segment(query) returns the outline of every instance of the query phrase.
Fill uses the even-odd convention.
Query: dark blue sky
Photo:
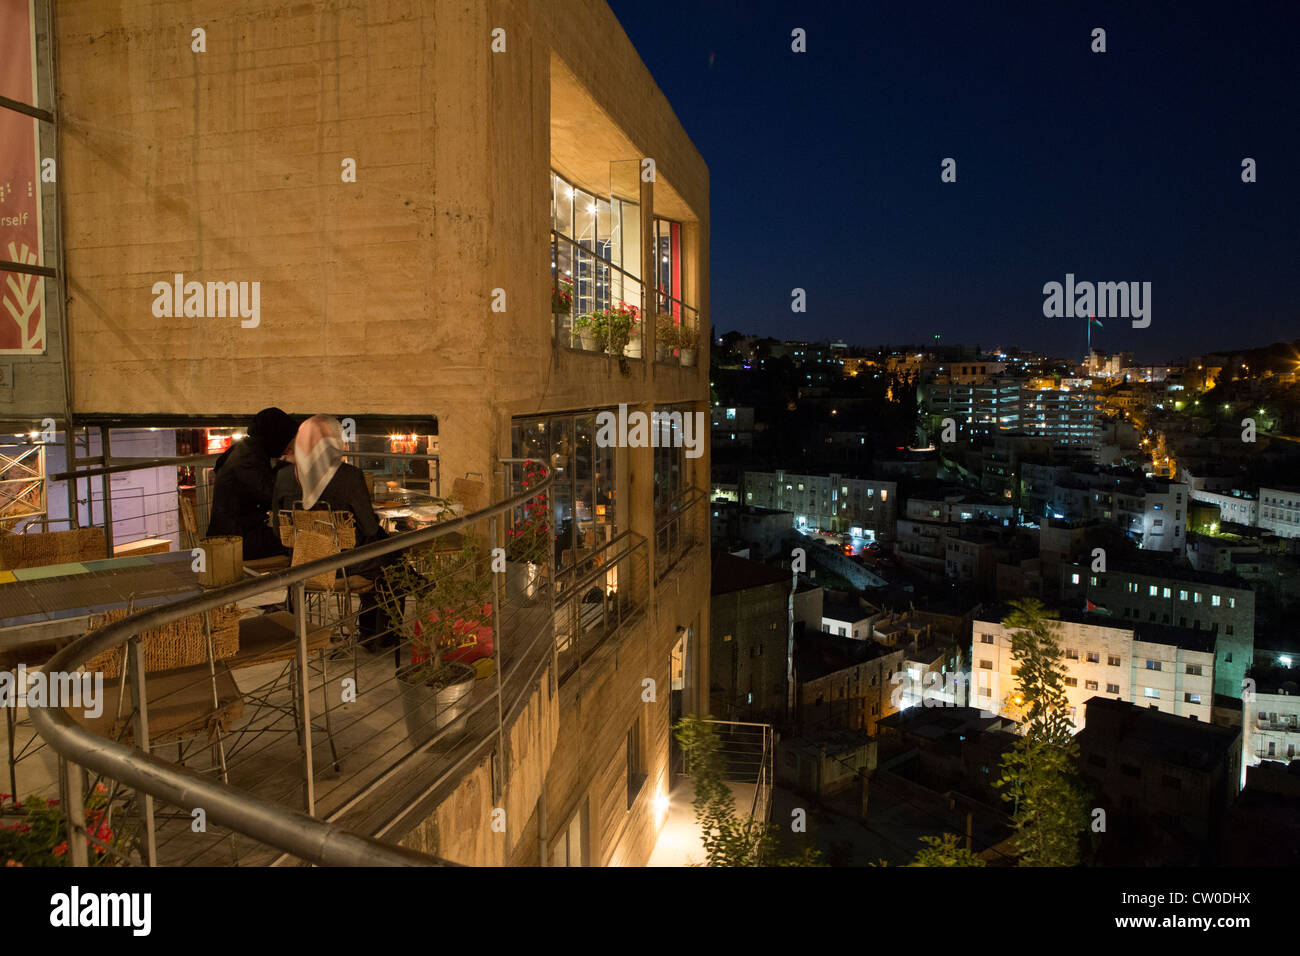
[[[1034,347],[1082,358],[1083,320],[1043,318],[1043,285],[1073,271],[1077,281],[1152,281],[1152,325],[1143,331],[1117,319],[1094,331],[1094,345],[1153,363],[1217,348],[1259,345],[1300,336],[1300,2],[967,2],[766,2],[762,0],[610,0],[611,6],[711,169],[711,312],[714,326],[793,338],[842,338],[862,344],[929,340]],[[790,313],[790,289],[807,289],[808,313]],[[957,183],[940,182],[940,162],[947,156],[957,160]],[[1241,182],[1241,161],[1249,155],[1259,164],[1256,184]],[[1106,28],[1107,53],[1090,52],[1092,28]],[[808,52],[791,53],[791,29],[806,29]]]

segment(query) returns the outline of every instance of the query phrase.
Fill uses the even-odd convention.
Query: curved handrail
[[[202,807],[209,820],[312,863],[333,866],[374,866],[453,865],[407,849],[352,833],[337,824],[323,822],[304,813],[213,780],[132,747],[106,739],[77,724],[62,708],[42,707],[29,711],[35,730],[60,756],[178,807]],[[544,480],[527,491],[479,511],[423,529],[405,533],[247,581],[218,588],[183,601],[143,611],[86,635],[57,652],[42,669],[44,674],[75,671],[88,660],[145,631],[284,586],[289,586],[326,572],[431,542],[482,520],[507,513],[550,488],[555,476],[550,468]]]

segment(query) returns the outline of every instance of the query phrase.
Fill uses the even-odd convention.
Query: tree
[[[960,838],[954,833],[945,833],[942,837],[926,836],[920,839],[927,846],[920,850],[914,860],[907,866],[914,867],[986,867],[985,861],[959,843]]]
[[[710,717],[686,716],[674,726],[673,731],[684,752],[695,791],[693,805],[706,853],[706,865],[712,867],[821,866],[817,851],[807,847],[798,857],[780,858],[775,856],[778,826],[736,811],[734,797],[726,782],[717,734]]]
[[[1024,700],[1020,739],[1002,758],[1002,776],[995,785],[1004,788],[1003,799],[1014,804],[1013,817],[1022,866],[1073,866],[1079,862],[1080,839],[1087,827],[1086,805],[1077,775],[1078,748],[1073,738],[1064,686],[1065,672],[1054,613],[1034,598],[1026,598],[1011,602],[1013,610],[1001,623],[1011,631],[1013,659],[1018,667],[1019,695]]]

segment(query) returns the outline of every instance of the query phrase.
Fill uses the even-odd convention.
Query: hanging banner
[[[0,108],[0,260],[44,265],[37,120],[9,109]],[[46,345],[44,280],[37,276],[4,271],[0,273],[0,354],[44,354]],[[34,15],[33,0],[0,0],[0,95],[32,106],[38,102],[36,87]]]

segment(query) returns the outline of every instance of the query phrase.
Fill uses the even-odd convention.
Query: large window
[[[685,451],[683,445],[682,425],[686,417],[692,414],[690,406],[684,405],[657,406],[655,411],[668,426],[662,427],[658,436],[659,446],[654,449],[654,507],[657,515],[667,512],[682,496],[685,490]]]
[[[553,242],[553,269],[557,277],[573,284],[573,316],[582,315],[623,302],[641,308],[639,281],[641,245],[639,204],[615,195],[604,197],[577,187],[553,171],[551,181],[552,230],[560,237]]]
[[[616,491],[616,448],[598,446],[595,441],[595,412],[582,412],[515,420],[512,430],[513,456],[541,459],[554,464],[557,474],[552,494],[555,535],[555,559],[558,569],[575,567],[583,557],[601,548],[618,533],[620,519]]]
[[[682,224],[677,222],[656,217],[654,225],[655,239],[655,280],[659,298],[658,307],[661,313],[669,314],[680,321],[683,317],[681,304],[684,300],[685,281]]]

